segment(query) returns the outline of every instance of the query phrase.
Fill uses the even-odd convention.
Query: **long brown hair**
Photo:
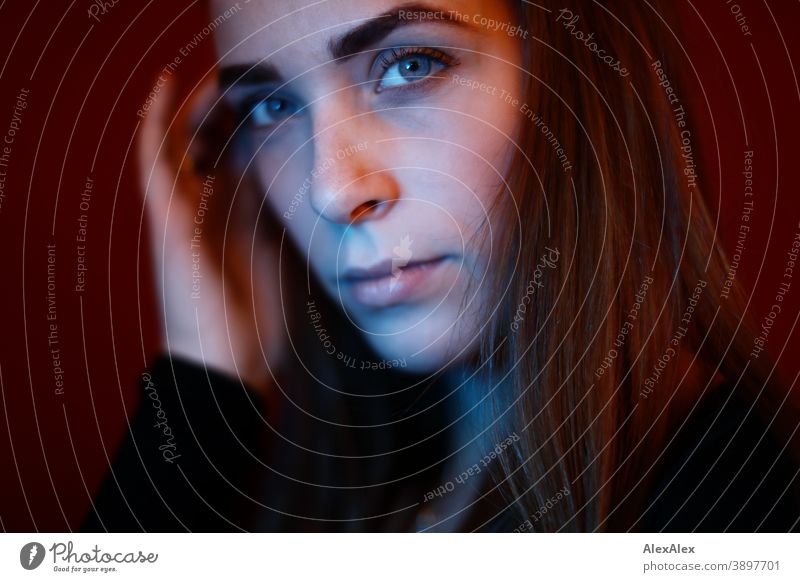
[[[764,360],[747,363],[753,339],[741,322],[742,302],[738,290],[722,299],[727,262],[714,241],[714,226],[704,202],[697,168],[700,144],[692,125],[678,65],[682,56],[671,35],[677,20],[666,2],[630,3],[574,0],[567,9],[557,3],[515,3],[520,22],[532,39],[524,45],[527,94],[536,118],[527,121],[509,180],[516,204],[498,203],[496,210],[510,226],[498,247],[508,250],[509,259],[495,281],[496,304],[504,307],[484,338],[482,362],[486,371],[484,385],[493,394],[489,415],[499,420],[496,438],[515,430],[522,438],[513,455],[503,455],[500,482],[522,522],[539,508],[547,507],[533,526],[538,531],[592,531],[635,527],[643,509],[643,495],[655,474],[655,465],[676,420],[725,379],[736,381],[748,366],[740,388],[761,389],[769,376]],[[529,286],[548,247],[560,254],[544,285]],[[568,494],[553,504],[552,496],[566,488]],[[565,170],[564,155],[573,161]]]

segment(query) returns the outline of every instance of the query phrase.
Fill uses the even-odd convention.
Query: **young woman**
[[[786,531],[797,527],[796,467],[771,427],[784,395],[743,322],[739,290],[723,286],[727,268],[702,197],[690,116],[684,105],[668,6],[573,1],[568,8],[551,2],[439,0],[424,4],[379,0],[255,0],[233,4],[214,0],[209,9],[218,57],[209,78],[183,99],[168,83],[150,104],[141,130],[140,159],[158,267],[166,352],[143,376],[143,402],[86,523],[88,530],[647,531]]]

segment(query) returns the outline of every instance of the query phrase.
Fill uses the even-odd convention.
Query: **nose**
[[[386,214],[399,196],[399,187],[391,168],[385,168],[380,159],[376,141],[381,138],[379,124],[372,115],[359,115],[348,108],[331,107],[315,116],[313,144],[314,152],[314,167],[312,171],[312,183],[309,195],[311,206],[319,215],[331,222],[342,224],[351,224],[380,217]]]

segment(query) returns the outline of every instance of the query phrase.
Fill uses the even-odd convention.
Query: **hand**
[[[190,148],[196,149],[196,128],[205,118],[218,95],[210,83],[186,101],[181,114],[171,103],[176,89],[170,81],[162,90],[142,124],[138,143],[140,176],[144,193],[155,269],[164,347],[170,352],[242,379],[251,388],[264,394],[272,382],[271,374],[282,351],[280,344],[282,322],[278,276],[278,254],[275,244],[268,241],[258,227],[260,209],[253,192],[241,187],[236,193],[226,182],[223,169],[210,167],[201,176],[188,169],[191,165]]]

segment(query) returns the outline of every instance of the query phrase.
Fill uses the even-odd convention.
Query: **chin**
[[[461,364],[477,349],[478,339],[474,329],[466,330],[462,322],[455,322],[451,319],[443,321],[433,321],[429,320],[412,327],[407,322],[405,331],[389,335],[366,334],[366,339],[377,356],[387,361],[403,361],[400,371],[417,374],[433,374]]]

